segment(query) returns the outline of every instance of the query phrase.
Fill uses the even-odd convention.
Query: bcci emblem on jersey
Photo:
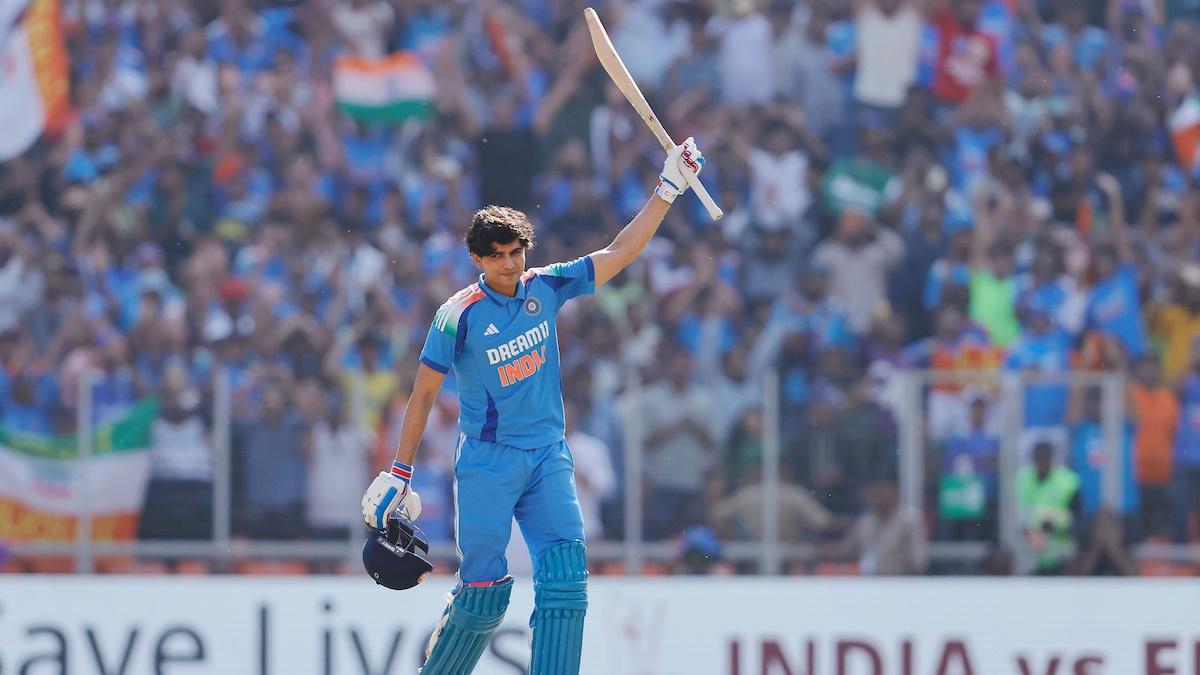
[[[525,313],[530,316],[537,316],[541,311],[541,303],[536,297],[529,297],[524,304]]]

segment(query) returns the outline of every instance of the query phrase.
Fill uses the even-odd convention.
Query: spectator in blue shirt
[[[1137,276],[1119,197],[1119,187],[1111,176],[1102,175],[1103,183],[1114,204],[1112,227],[1115,243],[1101,242],[1092,248],[1092,276],[1094,283],[1085,316],[1085,328],[1118,339],[1131,362],[1147,352],[1149,344],[1142,315]]]
[[[1185,543],[1188,538],[1189,521],[1192,515],[1200,512],[1200,340],[1193,341],[1192,356],[1192,366],[1179,385],[1180,418],[1176,436],[1172,485],[1172,493],[1174,505],[1173,538],[1176,543]]]
[[[235,526],[238,532],[256,538],[283,539],[298,536],[304,528],[303,520],[308,455],[310,440],[307,425],[298,417],[279,384],[269,384],[264,393],[261,418],[236,424],[234,430],[234,476],[237,522]]]
[[[1047,53],[1063,47],[1069,50],[1076,65],[1085,70],[1092,70],[1103,58],[1108,44],[1108,35],[1104,30],[1087,24],[1087,4],[1076,0],[1065,0],[1058,3],[1058,12],[1061,22],[1047,25],[1042,30],[1041,39]]]
[[[250,74],[268,70],[273,62],[272,46],[267,38],[268,25],[265,19],[254,14],[239,3],[227,3],[219,18],[210,23],[206,30],[209,53],[218,64],[223,66],[232,65],[241,73]]]
[[[768,327],[777,322],[786,333],[800,333],[804,335],[807,345],[817,353],[833,349],[853,349],[857,344],[857,337],[850,326],[844,307],[836,300],[829,297],[826,273],[820,266],[808,265],[797,275],[800,293],[783,295],[774,303]]]
[[[1018,307],[1040,306],[1050,313],[1056,328],[1070,336],[1076,336],[1081,328],[1083,305],[1083,300],[1073,279],[1065,273],[1062,249],[1048,237],[1037,242],[1029,272],[1018,279]]]
[[[905,256],[901,263],[893,270],[888,283],[890,301],[894,312],[904,321],[908,335],[914,339],[926,336],[933,330],[925,299],[926,283],[931,275],[933,266],[944,257],[950,244],[950,236],[944,231],[945,207],[939,202],[932,199],[919,207],[919,220],[915,229],[904,236]],[[939,297],[934,300],[933,307],[940,303]],[[940,287],[936,293],[940,297]]]
[[[1103,505],[1104,470],[1106,459],[1101,390],[1095,387],[1073,391],[1069,415],[1070,431],[1070,455],[1068,464],[1080,477],[1080,494],[1082,513],[1089,518],[1094,517]],[[1123,496],[1118,511],[1127,516],[1135,515],[1139,507],[1139,492],[1137,482],[1133,478],[1133,426],[1127,423],[1120,433]]]
[[[1057,428],[1064,424],[1067,401],[1067,386],[1064,378],[1070,366],[1070,340],[1056,325],[1050,309],[1035,298],[1022,308],[1025,320],[1025,329],[1021,336],[1010,346],[1005,365],[1007,370],[1029,373],[1048,378],[1058,375],[1059,379],[1034,380],[1026,383],[1024,403],[1024,423],[1026,428]]]
[[[100,348],[100,368],[92,383],[93,424],[101,425],[118,421],[126,415],[137,401],[139,394],[134,372],[131,366],[126,339],[122,336],[109,336]]]
[[[946,256],[933,263],[926,278],[923,296],[923,303],[926,311],[932,311],[942,305],[947,288],[951,286],[968,287],[971,275],[970,260],[972,236],[970,230],[959,230],[951,237],[949,250]]]
[[[53,412],[59,400],[58,382],[53,372],[36,373],[24,370],[12,374],[0,367],[0,422],[8,431],[39,434],[49,434],[53,432]]]
[[[946,440],[942,448],[940,465],[941,475],[939,498],[943,535],[952,540],[990,540],[995,534],[997,510],[997,473],[1001,440],[990,424],[989,402],[987,396],[979,392],[969,393],[969,416],[967,428]]]

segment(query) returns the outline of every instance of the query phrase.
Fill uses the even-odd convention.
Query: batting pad
[[[489,586],[466,586],[454,595],[430,641],[429,651],[425,665],[420,672],[424,675],[461,675],[471,672],[480,658],[493,632],[502,620],[508,605],[513,585],[513,579],[508,579],[500,583]]]
[[[582,542],[572,541],[555,545],[542,554],[535,577],[535,608],[530,623],[533,633],[530,675],[579,675],[584,624],[587,605],[587,584],[586,549]]]

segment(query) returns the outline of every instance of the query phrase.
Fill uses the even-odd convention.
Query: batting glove
[[[689,187],[684,172],[688,171],[697,176],[703,167],[705,160],[692,137],[688,137],[683,144],[677,145],[668,151],[658,186],[655,189],[655,194],[668,203],[673,203],[676,197],[685,193]]]
[[[403,506],[411,495],[415,496],[410,487],[413,470],[411,466],[394,461],[391,470],[379,473],[368,488],[362,500],[362,510],[365,522],[370,526],[377,529],[383,529],[386,525],[388,515]],[[410,512],[410,518],[416,519]]]

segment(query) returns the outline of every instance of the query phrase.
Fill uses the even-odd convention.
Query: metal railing
[[[97,557],[132,556],[143,558],[201,558],[217,563],[252,559],[342,560],[355,569],[364,534],[357,508],[347,510],[347,541],[255,541],[233,537],[234,463],[232,437],[233,399],[229,373],[217,368],[212,385],[213,488],[212,539],[199,541],[94,541],[89,491],[104,488],[86,484],[87,465],[95,460],[92,444],[93,420],[92,373],[80,378],[77,414],[78,444],[77,527],[73,541],[7,541],[9,553],[18,557],[57,556],[73,558],[77,573],[93,573]],[[1008,550],[1019,550],[1022,533],[1012,481],[1023,464],[1019,435],[1024,426],[1024,392],[1029,384],[1056,382],[1071,387],[1098,387],[1102,390],[1104,435],[1103,502],[1119,508],[1129,472],[1122,465],[1121,439],[1124,432],[1124,380],[1116,374],[1078,373],[1050,376],[974,371],[904,371],[896,374],[901,395],[897,412],[899,484],[902,505],[924,510],[926,439],[925,391],[933,384],[979,382],[981,377],[995,384],[1002,416],[999,476],[999,540]],[[730,541],[723,544],[722,557],[734,563],[753,563],[762,573],[781,574],[787,561],[814,561],[818,550],[810,543],[783,541],[778,503],[783,485],[781,466],[784,449],[779,373],[767,372],[761,379],[763,428],[761,541]],[[624,390],[629,402],[623,422],[623,539],[589,542],[589,556],[596,562],[621,562],[629,573],[638,573],[647,561],[668,561],[678,558],[679,545],[672,541],[646,541],[642,484],[645,468],[643,385],[634,369],[629,370]],[[988,543],[932,541],[930,551],[933,559],[961,563],[979,560],[988,550]],[[1192,563],[1200,562],[1199,546],[1143,545],[1136,550],[1137,557]],[[454,544],[442,541],[431,546],[432,556],[445,561],[454,561]]]
[[[924,462],[927,450],[925,391],[935,385],[965,386],[987,382],[998,385],[998,404],[1001,422],[999,428],[1001,440],[998,471],[999,543],[1010,551],[1020,551],[1023,535],[1013,483],[1018,472],[1027,461],[1021,457],[1021,433],[1026,431],[1025,388],[1031,385],[1060,385],[1071,391],[1080,388],[1098,387],[1102,393],[1103,465],[1102,500],[1104,505],[1120,510],[1128,477],[1122,451],[1125,421],[1124,397],[1125,381],[1122,374],[1082,371],[1053,374],[982,371],[978,370],[906,370],[895,375],[900,381],[903,405],[897,417],[899,429],[899,450],[902,504],[923,511],[925,488]]]

